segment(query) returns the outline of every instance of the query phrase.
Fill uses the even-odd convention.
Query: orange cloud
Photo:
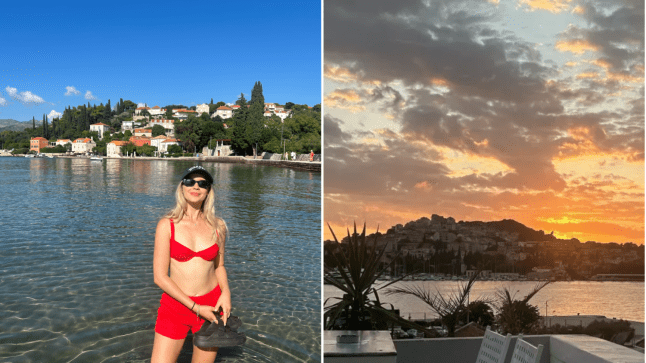
[[[582,54],[588,51],[595,51],[599,50],[599,46],[592,43],[586,40],[582,39],[573,39],[575,40],[558,41],[555,46],[557,50],[564,52],[567,51],[571,52],[575,54]]]
[[[636,77],[628,74],[620,73],[615,73],[609,72],[608,71],[607,76],[608,79],[617,81],[622,82],[639,83],[643,83],[644,81],[644,77]]]
[[[326,95],[324,99],[324,103],[326,107],[345,109],[353,113],[361,112],[365,110],[365,106],[357,104],[361,102],[362,100],[358,93],[356,91],[349,89],[351,90],[336,90]]]
[[[608,61],[601,59],[591,61],[592,65],[593,64],[606,69],[607,70],[611,68],[612,66]]]
[[[581,15],[585,13],[585,9],[582,6],[578,5],[574,8],[573,7],[572,13]]]
[[[345,83],[346,83],[358,80],[358,76],[349,71],[347,68],[340,67],[336,67],[325,65],[324,68],[324,76],[335,81]]]
[[[553,13],[559,13],[569,8],[569,3],[573,0],[519,0],[519,5],[522,6],[524,5],[528,7],[530,11],[540,10],[544,10],[549,11]]]
[[[595,78],[599,78],[599,73],[595,72],[588,72],[586,73],[581,73],[576,76],[577,79],[582,79]]]

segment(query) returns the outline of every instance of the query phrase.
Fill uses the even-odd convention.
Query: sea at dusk
[[[644,322],[644,282],[622,282],[606,281],[602,282],[582,281],[558,281],[550,284],[537,293],[530,301],[531,304],[537,306],[542,316],[566,316],[579,314],[584,315],[602,315],[606,317],[640,322]],[[529,281],[477,281],[471,291],[470,297],[471,301],[480,297],[494,298],[498,289],[508,287],[511,292],[517,299],[521,299],[528,294],[537,283]],[[380,301],[384,304],[392,304],[395,309],[399,309],[401,317],[416,319],[431,318],[436,316],[420,299],[407,295],[386,295],[382,289],[379,293]],[[445,296],[456,290],[460,282],[452,281],[402,281],[390,286],[401,287],[419,285],[430,291],[438,291]],[[324,300],[333,297],[342,297],[341,291],[331,285],[325,285],[324,292]],[[334,300],[329,300],[327,305],[332,304]]]

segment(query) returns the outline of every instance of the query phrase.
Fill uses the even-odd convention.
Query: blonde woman
[[[193,166],[185,172],[176,190],[176,207],[160,220],[157,226],[155,239],[153,269],[155,283],[163,290],[155,328],[155,335],[151,363],[176,362],[189,330],[196,333],[205,321],[216,322],[215,312],[222,308],[222,319],[225,325],[231,310],[231,299],[224,262],[224,251],[227,232],[226,222],[214,216],[214,204],[215,194],[212,187],[213,178],[202,166]],[[214,362],[218,348],[203,349],[193,346],[192,362]]]

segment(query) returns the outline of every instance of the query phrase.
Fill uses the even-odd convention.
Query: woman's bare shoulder
[[[164,232],[168,231],[170,234],[170,227],[171,221],[169,218],[165,218],[165,217],[160,219],[157,225],[157,232]]]

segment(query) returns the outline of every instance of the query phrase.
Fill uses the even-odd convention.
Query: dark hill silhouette
[[[557,239],[552,235],[546,234],[541,230],[537,231],[525,226],[521,223],[511,219],[505,219],[500,221],[486,222],[477,221],[469,222],[460,221],[459,224],[470,227],[475,226],[484,226],[490,228],[508,232],[509,233],[518,233],[518,241],[549,241]]]

